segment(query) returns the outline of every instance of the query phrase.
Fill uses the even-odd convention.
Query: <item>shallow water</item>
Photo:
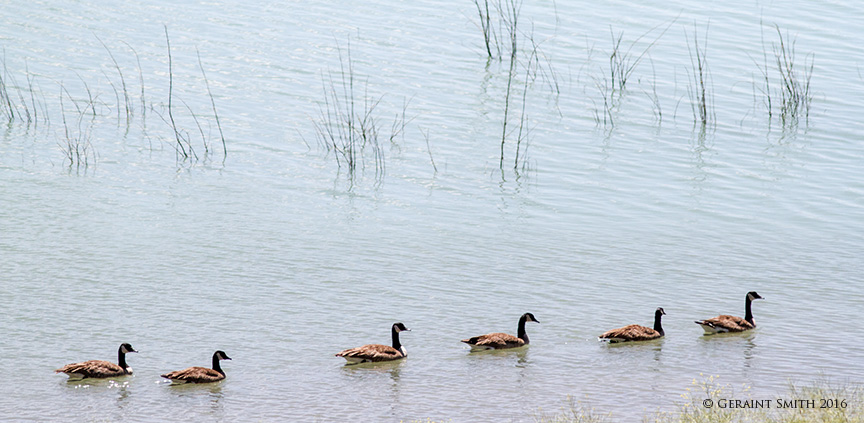
[[[23,88],[32,75],[35,100],[51,121],[5,123],[0,138],[0,328],[0,420],[161,421],[174,416],[201,421],[393,421],[423,419],[462,421],[527,421],[565,406],[569,396],[620,421],[632,421],[657,410],[673,410],[692,381],[719,374],[719,382],[772,399],[792,381],[860,382],[864,374],[864,329],[854,323],[861,317],[864,186],[861,116],[864,9],[859,5],[773,2],[694,5],[690,2],[533,3],[524,5],[520,16],[557,72],[558,96],[539,78],[526,95],[530,132],[527,169],[498,168],[507,61],[487,62],[472,3],[389,2],[276,4],[147,2],[122,6],[89,1],[62,8],[49,1],[5,3],[0,23],[7,82]],[[377,178],[373,164],[351,177],[315,141],[314,122],[322,102],[322,73],[337,72],[349,44],[356,74],[381,101],[383,133],[408,98],[406,134],[384,144],[387,172]],[[810,118],[793,126],[767,114],[760,95],[759,63],[777,39],[774,24],[795,40],[798,64],[814,55]],[[656,27],[632,49],[639,53],[668,26],[633,73],[610,126],[595,121],[612,29],[626,45]],[[168,61],[163,23],[170,33],[175,96],[200,115],[214,154],[199,161],[177,160],[170,127],[162,120],[168,97]],[[694,127],[687,89],[694,24],[707,45],[716,124]],[[136,374],[124,380],[69,383],[51,370],[73,361],[114,358],[121,341],[141,351],[128,359]],[[410,357],[398,363],[351,368],[332,355],[345,348],[389,341],[389,326],[401,320],[413,331],[401,335]],[[528,310],[542,323],[527,325],[533,345],[519,351],[470,354],[460,339],[496,330],[515,333],[517,318]],[[766,298],[753,304],[759,328],[752,334],[705,338],[693,320],[724,314],[743,315],[744,294],[751,289]],[[71,126],[85,131],[95,154],[85,167],[64,163],[62,109],[70,122],[91,89],[97,114]],[[208,362],[217,348],[234,358],[223,364],[228,380],[212,386],[166,386],[158,374]],[[664,306],[666,339],[640,345],[606,346],[595,341],[602,331],[633,323],[649,325],[656,307]],[[224,164],[196,49],[204,66],[229,147]],[[102,39],[124,72],[134,112],[129,124],[118,108],[120,80]],[[178,102],[183,129],[198,134],[185,106]],[[657,89],[663,119],[652,111],[652,90]],[[137,60],[139,54],[145,91],[142,109]],[[504,160],[515,160],[511,138]]]

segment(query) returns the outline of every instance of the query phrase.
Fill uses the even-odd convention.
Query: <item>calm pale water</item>
[[[711,375],[758,398],[782,396],[790,382],[860,383],[864,377],[864,287],[864,132],[862,128],[864,7],[854,2],[531,2],[521,8],[520,27],[533,34],[556,74],[558,95],[539,77],[525,96],[529,145],[525,169],[513,171],[515,135],[506,143],[504,172],[498,168],[508,61],[487,60],[472,2],[306,2],[259,4],[215,2],[64,3],[12,0],[0,7],[0,38],[6,67],[3,80],[16,103],[36,104],[37,125],[3,119],[0,156],[0,421],[394,421],[418,419],[522,422],[566,406],[568,396],[621,422],[676,407],[688,386]],[[352,178],[315,140],[315,120],[323,103],[322,74],[339,73],[339,49],[345,57],[349,43],[357,84],[378,98],[383,136],[408,99],[405,135],[383,143],[387,171],[378,178],[371,158]],[[795,43],[797,64],[814,63],[810,120],[785,125],[763,105],[760,65],[778,39],[774,23]],[[611,46],[610,26],[626,47],[655,27],[631,49],[634,58],[656,39],[630,78],[611,125],[596,122]],[[120,342],[130,342],[141,353],[128,356],[135,377],[112,382],[69,383],[52,370],[68,362],[115,358]],[[389,343],[389,326],[397,320],[414,330],[401,336],[410,358],[395,364],[351,369],[333,353],[367,343]],[[702,130],[692,122],[689,41],[706,38],[715,123]],[[515,333],[517,318],[528,310],[543,323],[527,326],[533,344],[518,353],[470,354],[460,339],[496,330]],[[202,154],[201,133],[216,151],[199,161],[177,160],[167,119],[168,61],[163,23],[171,35],[174,111]],[[693,320],[723,314],[744,315],[744,294],[751,289],[766,298],[753,304],[759,330],[746,336],[705,338]],[[629,323],[649,325],[656,307],[665,307],[666,339],[656,343],[611,348],[596,341],[597,334]],[[193,365],[208,365],[216,348],[228,352],[227,381],[210,386],[169,387],[158,374]],[[91,142],[87,167],[64,162],[64,111],[69,128]],[[228,145],[225,163],[196,50],[200,53]],[[101,38],[122,69],[134,114],[127,124],[120,78]],[[78,120],[92,95],[95,112]],[[663,113],[654,113],[654,89]],[[200,117],[200,132],[188,109]]]

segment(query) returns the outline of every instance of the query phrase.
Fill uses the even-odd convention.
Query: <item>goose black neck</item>
[[[213,357],[212,358],[212,369],[217,371],[218,372],[223,375],[225,374],[220,365],[220,360],[218,354],[219,353],[214,353]]]
[[[391,328],[391,332],[392,344],[393,348],[401,351],[401,343],[399,337],[399,333],[395,325]]]
[[[527,333],[525,329],[525,325],[527,320],[527,318],[524,314],[520,319],[518,325],[518,329],[517,336],[524,341],[525,345],[529,343],[529,339],[527,335]]]
[[[118,350],[118,365],[125,370],[128,368],[125,357],[125,354],[123,350],[123,349],[122,345]]]
[[[654,326],[654,330],[658,332],[661,336],[664,336],[665,334],[661,324],[662,313],[659,309],[655,311]]]
[[[745,320],[751,324],[751,325],[755,326],[751,309],[751,302],[752,302],[750,297],[749,294],[746,298],[745,309]]]

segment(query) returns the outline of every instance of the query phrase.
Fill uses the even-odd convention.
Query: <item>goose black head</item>
[[[755,291],[751,291],[747,294],[747,298],[752,301],[752,300],[759,299],[764,299]]]
[[[659,313],[661,315],[667,315],[662,307],[658,307],[655,313]]]
[[[399,332],[406,331],[410,331],[403,323],[399,322],[393,324],[393,328],[397,333]]]
[[[526,322],[533,322],[540,323],[534,316],[532,313],[526,313],[522,316],[526,318]]]
[[[219,350],[215,352],[214,356],[219,360],[232,360],[231,358],[227,356],[227,354],[223,351]]]
[[[135,353],[139,352],[137,351],[128,343],[122,343],[120,347],[121,352],[125,354],[126,353]]]

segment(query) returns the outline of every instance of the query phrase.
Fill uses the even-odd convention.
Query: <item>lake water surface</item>
[[[527,152],[514,170],[516,134],[508,135],[503,166],[498,165],[510,58],[488,60],[473,2],[145,2],[133,3],[4,1],[0,15],[4,84],[20,114],[28,103],[38,116],[0,120],[0,421],[407,421],[415,419],[522,422],[565,407],[568,396],[618,421],[635,421],[658,410],[673,410],[690,384],[710,376],[761,399],[785,393],[789,382],[860,383],[864,377],[864,286],[864,132],[862,128],[864,6],[851,2],[526,2],[519,13],[520,41],[532,33],[547,71],[525,89],[524,67],[531,49],[523,43],[509,118],[511,129],[519,125],[524,97]],[[316,141],[315,124],[332,74],[338,83],[349,49],[358,93],[381,99],[378,109],[385,169],[377,169],[369,151],[353,175]],[[772,47],[780,42],[774,24],[795,48],[799,73],[813,62],[809,117],[783,121],[776,105],[769,117],[760,67],[767,63],[773,90],[779,89]],[[119,382],[70,383],[52,371],[68,362],[114,358],[120,342],[129,342],[141,353],[127,357],[136,374]],[[410,357],[394,364],[353,369],[332,354],[367,343],[389,343],[389,326],[398,320],[413,330],[401,335]],[[529,310],[542,324],[529,324],[530,348],[503,353],[470,354],[460,339],[496,330],[515,333],[517,318]],[[747,335],[705,338],[694,320],[722,314],[744,315],[744,294],[752,289],[766,298],[753,304],[759,329]],[[665,340],[614,348],[596,342],[598,333],[632,323],[650,326],[655,307],[665,307]],[[158,374],[209,362],[216,349],[227,351],[226,380],[211,386],[169,387]],[[614,33],[638,63],[607,116],[602,104]],[[695,125],[691,103],[694,36],[707,55],[712,113],[708,126]],[[167,109],[171,73],[173,110],[200,158],[179,159]],[[80,139],[87,163],[71,162],[63,155],[68,139]],[[225,160],[198,53],[218,111],[228,150]],[[407,102],[405,131],[390,142],[391,122]],[[169,67],[164,24],[170,34],[172,62]],[[126,114],[122,83],[126,83],[131,115]]]

